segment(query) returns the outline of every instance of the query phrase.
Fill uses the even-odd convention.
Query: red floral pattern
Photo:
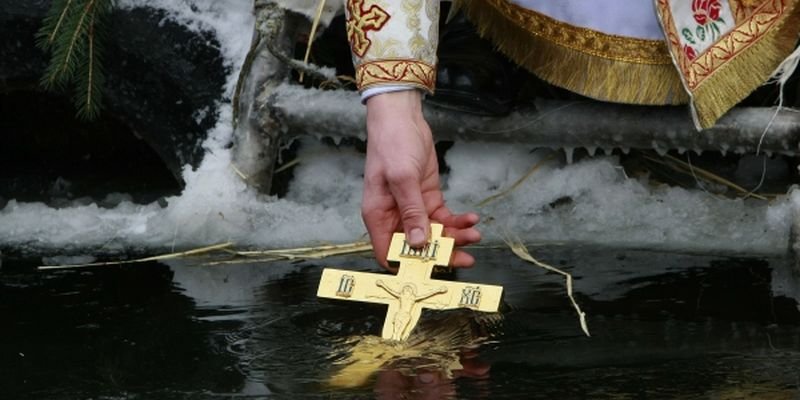
[[[691,46],[687,45],[685,45],[683,50],[686,57],[689,61],[693,61],[697,58],[697,54],[695,49]]]
[[[692,6],[693,16],[696,22],[700,25],[705,25],[709,22],[715,22],[720,18],[721,5],[719,0],[692,0]]]

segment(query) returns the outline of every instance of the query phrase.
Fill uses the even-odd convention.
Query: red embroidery
[[[364,7],[365,0],[348,0],[347,6],[349,15],[347,22],[347,32],[352,48],[353,53],[359,57],[363,57],[370,47],[372,43],[367,34],[368,31],[378,31],[383,28],[390,18],[390,14],[377,5],[373,5],[365,10]]]
[[[693,16],[696,22],[700,25],[704,25],[709,22],[713,22],[718,20],[720,15],[721,5],[719,0],[693,0],[692,5]]]
[[[779,23],[784,19],[791,0],[775,0],[765,1],[746,20],[739,23],[729,32],[722,36],[710,47],[696,56],[695,60],[690,60],[680,40],[670,8],[670,2],[676,0],[657,0],[657,6],[663,22],[673,55],[678,59],[678,64],[684,79],[685,85],[689,91],[695,91],[703,82],[753,45],[761,40]],[[719,21],[723,20],[717,16]]]
[[[688,45],[684,45],[684,52],[686,57],[689,61],[693,61],[697,58],[697,54],[694,48]]]

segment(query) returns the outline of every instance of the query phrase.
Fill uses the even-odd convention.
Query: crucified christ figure
[[[386,285],[382,280],[378,280],[376,284],[392,296],[399,300],[399,309],[395,314],[393,321],[393,329],[392,340],[401,340],[412,318],[412,311],[417,302],[421,301],[436,295],[446,293],[448,288],[442,286],[435,290],[419,295],[417,293],[416,286],[412,283],[407,283],[403,284],[399,291],[394,290]]]

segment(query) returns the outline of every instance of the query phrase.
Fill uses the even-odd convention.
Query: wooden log
[[[266,106],[276,87],[288,78],[290,71],[286,63],[272,53],[289,52],[293,44],[291,40],[296,23],[289,13],[269,1],[257,0],[255,4],[256,23],[252,45],[241,71],[234,99],[234,114],[233,165],[238,174],[250,185],[263,193],[270,193],[274,168],[277,158],[283,128],[272,110]]]
[[[765,152],[796,155],[800,149],[800,111],[786,108],[776,113],[776,108],[737,108],[732,110],[719,121],[715,127],[699,132],[693,127],[688,107],[656,107],[622,105],[590,101],[576,102],[564,102],[537,100],[533,106],[521,107],[507,116],[499,117],[476,116],[426,105],[424,112],[437,140],[503,142],[524,143],[532,147],[606,149],[637,149],[713,151],[745,153],[755,153],[763,136],[760,149]],[[323,137],[352,137],[365,138],[365,109],[355,92],[313,90],[285,84],[277,89],[270,106],[283,122],[290,135],[313,135]]]

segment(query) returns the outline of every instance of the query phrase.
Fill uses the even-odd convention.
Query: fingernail
[[[425,235],[423,230],[419,228],[414,228],[410,231],[409,238],[409,242],[414,245],[422,245],[425,241]]]
[[[429,373],[423,373],[418,375],[418,378],[421,383],[426,384],[433,383],[434,379],[433,375]]]

